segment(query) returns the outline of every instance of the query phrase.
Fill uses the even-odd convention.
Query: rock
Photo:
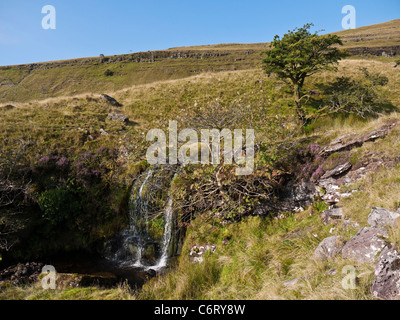
[[[373,284],[371,288],[371,292],[376,298],[384,300],[398,300],[400,293],[400,256],[395,249],[390,247],[386,247],[382,252],[376,265],[374,274],[375,278]]]
[[[336,275],[337,274],[337,270],[335,269],[331,269],[327,271],[324,273],[327,275]]]
[[[95,286],[108,287],[112,287],[118,283],[118,278],[114,274],[110,273],[100,273],[89,275],[81,274],[77,274],[57,273],[56,278],[56,288],[61,289],[81,287],[90,287]]]
[[[102,127],[100,130],[100,134],[103,135],[109,135],[108,131],[107,133]]]
[[[295,211],[308,206],[312,204],[314,198],[317,193],[317,190],[315,184],[308,182],[304,182],[298,183],[291,181],[279,192],[278,198],[279,197],[278,203],[274,206],[278,207],[280,212],[285,211]]]
[[[15,109],[15,106],[11,105],[6,105],[1,107],[0,106],[0,110],[10,110]]]
[[[344,243],[343,239],[339,236],[333,236],[325,239],[321,242],[317,248],[314,253],[314,259],[319,260],[327,260],[332,259],[337,255],[339,254],[342,249],[344,245]]]
[[[352,164],[349,162],[345,162],[347,163],[342,164],[331,170],[325,173],[321,178],[322,179],[326,179],[331,177],[335,177],[343,174],[350,170],[352,168]]]
[[[375,208],[372,208],[371,212],[368,218],[368,223],[373,227],[382,227],[389,226],[393,227],[397,226],[397,222],[400,217],[400,213],[377,207],[373,207]]]
[[[303,278],[294,278],[294,279],[287,281],[283,283],[283,286],[289,288],[295,286],[298,282],[298,281],[302,279]]]
[[[0,271],[0,281],[4,283],[4,282],[8,282],[14,285],[24,284],[31,283],[37,280],[42,270],[43,264],[34,262],[30,262],[25,264],[19,264],[15,266],[11,266],[5,269]]]
[[[112,97],[109,96],[105,94],[100,94],[99,97],[106,101],[108,103],[112,105],[113,106],[120,107],[122,106],[117,100]]]
[[[197,263],[202,263],[204,260],[203,256],[206,252],[215,253],[216,249],[216,246],[214,245],[207,245],[205,246],[199,246],[201,247],[196,246],[192,247],[190,252],[189,255],[192,262]]]
[[[333,208],[323,211],[320,216],[323,223],[326,225],[333,223],[339,222],[343,220],[343,208],[339,207],[341,208]]]
[[[385,240],[381,239],[381,237],[388,238],[388,231],[384,228],[377,228],[365,227],[358,232],[351,240],[347,242],[342,251],[342,255],[343,259],[348,259],[353,260],[359,262],[374,262],[376,257],[388,244]]]
[[[117,121],[125,123],[129,122],[129,118],[119,114],[111,113],[109,115],[108,113],[107,119],[111,120],[112,121]]]
[[[351,227],[355,229],[361,228],[360,227],[359,223],[355,222],[354,222],[350,219],[344,219],[343,222],[343,227],[346,228]]]
[[[351,149],[362,146],[365,142],[374,141],[379,138],[384,138],[394,127],[400,123],[397,119],[390,124],[386,125],[379,129],[363,136],[358,138],[348,138],[354,135],[346,135],[341,137],[334,141],[327,147],[323,149],[319,154],[323,156],[328,156],[336,152],[345,151],[351,150]]]

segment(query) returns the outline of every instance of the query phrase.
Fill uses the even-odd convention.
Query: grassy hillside
[[[15,200],[15,208],[6,203],[9,198],[0,196],[0,227],[13,227],[10,232],[22,235],[9,251],[3,250],[0,265],[11,259],[39,259],[51,253],[81,249],[94,250],[107,238],[125,227],[128,219],[127,202],[133,182],[148,166],[144,158],[149,144],[145,139],[148,130],[158,128],[166,131],[170,120],[177,120],[180,129],[202,125],[211,126],[215,120],[234,128],[254,128],[258,146],[255,173],[248,178],[257,186],[271,186],[275,177],[290,175],[293,180],[308,179],[318,161],[300,154],[311,145],[325,146],[339,137],[349,134],[364,135],[399,118],[400,98],[400,69],[393,67],[397,58],[351,57],[340,62],[337,72],[324,72],[307,79],[304,90],[317,92],[307,103],[311,111],[320,110],[332,102],[332,89],[337,89],[339,79],[347,84],[338,95],[358,97],[359,92],[372,96],[368,111],[361,116],[350,113],[323,114],[306,127],[299,126],[294,108],[292,93],[289,85],[273,76],[269,77],[257,66],[260,60],[259,51],[265,49],[265,44],[227,44],[221,45],[171,49],[164,51],[100,58],[93,58],[0,68],[0,172],[2,176],[0,186],[6,195]],[[238,182],[226,172],[216,172],[216,167],[188,166],[180,177],[173,180],[171,192],[179,214],[186,208],[193,219],[186,219],[187,234],[181,255],[166,274],[154,278],[138,292],[124,286],[108,290],[97,288],[79,288],[58,290],[54,293],[43,291],[38,283],[31,286],[0,286],[0,298],[9,299],[371,299],[372,264],[355,264],[359,280],[357,290],[344,290],[341,285],[343,267],[349,263],[338,257],[331,261],[317,261],[311,258],[321,240],[331,235],[339,235],[348,241],[358,230],[341,224],[334,227],[324,225],[318,215],[328,206],[319,199],[300,213],[282,211],[279,215],[253,216],[254,210],[265,198],[257,196],[225,200],[225,193],[215,194],[199,205],[205,186],[221,183],[228,188]],[[366,143],[345,154],[354,165],[361,165],[365,158],[387,164],[356,183],[351,189],[358,190],[338,204],[343,206],[345,215],[361,227],[367,224],[366,220],[371,207],[380,206],[394,210],[399,208],[400,175],[398,157],[400,130],[397,126],[386,138]],[[389,45],[382,36],[365,36],[399,28],[400,19],[388,23],[344,32],[347,47],[351,42],[358,46],[356,35],[363,34],[363,41],[380,42],[379,46]],[[192,245],[216,244],[215,254],[206,254],[204,264],[193,264],[189,256]],[[374,86],[366,76],[364,67],[373,78],[387,77],[388,85]],[[109,93],[122,105],[114,106],[99,97],[99,93]],[[128,117],[129,121],[122,122],[109,119],[110,112]],[[334,167],[341,155],[333,154],[324,165]],[[391,230],[391,239],[397,246],[400,242],[399,233]],[[292,287],[284,283],[297,278]],[[389,40],[398,41],[396,31]]]
[[[269,48],[267,42],[255,44],[226,44],[190,47],[174,48],[163,51],[146,52],[106,57],[76,59],[18,66],[0,67],[0,103],[32,101],[34,99],[41,100],[52,97],[90,93],[112,92],[135,85],[146,84],[161,81],[184,78],[203,73],[254,69],[258,67],[261,60],[259,53]],[[373,49],[378,47],[399,46],[400,42],[400,19],[389,22],[336,33],[344,38],[345,48],[355,50],[354,54],[366,54],[381,55],[383,51],[390,53],[390,49]],[[367,50],[357,51],[356,48],[371,48],[371,53]],[[107,69],[110,73],[106,75]]]
[[[334,33],[342,37],[346,48],[350,48],[357,47],[379,47],[400,46],[400,19],[396,19],[388,22],[372,25],[362,27],[354,29],[347,30]]]

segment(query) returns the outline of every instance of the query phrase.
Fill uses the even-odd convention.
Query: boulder
[[[314,253],[314,259],[319,260],[327,260],[332,259],[339,254],[342,249],[344,245],[344,243],[343,239],[339,236],[333,236],[325,239],[321,242],[317,248]]]
[[[109,135],[109,133],[102,128],[100,130],[100,134],[103,135]]]
[[[301,280],[303,280],[303,277],[298,277],[300,278],[295,278],[291,280],[284,282],[283,285],[284,287],[289,288],[293,287]]]
[[[15,106],[11,105],[6,105],[1,107],[0,106],[0,110],[10,110],[15,109]]]
[[[371,292],[373,296],[379,299],[386,300],[398,300],[400,293],[400,256],[394,248],[390,247],[386,247],[382,252],[376,265],[374,274],[375,278],[373,284],[371,288]]]
[[[352,135],[346,135],[341,137],[334,141],[320,152],[320,155],[324,156],[328,156],[336,152],[347,151],[352,149],[358,147],[362,146],[365,142],[375,141],[376,139],[383,138],[396,126],[400,123],[400,121],[396,120],[391,123],[382,127],[379,129],[357,138]]]
[[[343,208],[339,207],[340,208],[333,208],[323,211],[320,216],[323,223],[326,225],[333,223],[342,221],[343,219]]]
[[[25,284],[34,282],[38,278],[42,271],[43,263],[29,262],[28,263],[15,265],[16,266],[11,266],[3,270],[0,270],[0,285],[8,282],[14,285]]]
[[[202,263],[204,260],[204,256],[206,252],[215,253],[216,249],[216,246],[214,245],[205,245],[207,246],[203,246],[197,247],[199,246],[193,246],[190,251],[189,256],[191,261],[195,263]]]
[[[368,223],[373,227],[384,227],[389,226],[393,227],[397,226],[397,222],[400,217],[400,213],[377,207],[373,207],[375,208],[372,208],[371,212],[368,218]]]
[[[107,119],[108,119],[112,121],[118,121],[124,123],[125,123],[129,122],[129,118],[125,116],[118,114],[113,113],[109,113],[107,117]]]
[[[352,168],[352,164],[349,162],[345,162],[347,163],[342,164],[331,170],[325,173],[321,178],[322,179],[327,179],[331,177],[335,177],[343,174],[350,170]]]
[[[99,97],[104,100],[108,103],[112,105],[113,106],[119,107],[122,106],[117,100],[112,97],[109,96],[105,94],[100,94]]]
[[[347,242],[342,251],[342,255],[343,259],[348,259],[363,263],[364,262],[374,262],[376,257],[388,244],[383,238],[388,238],[388,231],[384,228],[377,228],[365,227],[358,232],[351,240]]]

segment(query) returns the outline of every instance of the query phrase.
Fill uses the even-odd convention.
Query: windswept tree
[[[303,101],[308,95],[303,93],[303,86],[306,78],[321,71],[328,70],[336,71],[338,62],[346,55],[336,45],[344,45],[338,35],[329,35],[321,36],[316,32],[311,34],[310,29],[313,24],[305,24],[302,28],[297,28],[286,33],[281,39],[277,34],[270,45],[271,49],[262,53],[266,56],[263,60],[263,68],[268,75],[275,74],[280,78],[284,80],[290,80],[294,93],[294,100],[296,107],[296,111],[299,119],[304,126],[309,122],[310,118],[305,108]]]

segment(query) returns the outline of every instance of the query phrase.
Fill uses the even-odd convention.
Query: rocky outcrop
[[[400,123],[397,119],[383,126],[379,129],[363,135],[359,137],[353,134],[348,134],[338,138],[329,145],[321,150],[318,156],[326,160],[332,154],[343,154],[341,164],[340,162],[331,170],[322,173],[320,177],[315,181],[317,188],[324,191],[318,194],[328,205],[336,205],[342,198],[349,197],[355,190],[341,192],[341,186],[350,186],[359,180],[364,178],[369,172],[374,172],[384,165],[389,163],[375,158],[373,154],[367,155],[363,161],[354,166],[346,156],[346,151],[349,151],[357,147],[361,147],[364,143],[373,141],[384,138],[392,129]]]
[[[371,290],[371,291],[375,298],[386,300],[398,300],[400,295],[400,256],[398,253],[398,251],[391,247],[386,247],[382,252],[376,265],[374,274],[375,278]]]
[[[368,218],[368,223],[373,227],[384,227],[388,226],[393,227],[397,226],[398,220],[400,217],[400,213],[377,207],[373,207],[371,212]]]
[[[347,259],[362,263],[365,262],[374,262],[377,256],[389,243],[381,238],[388,238],[388,231],[384,228],[379,228],[365,227],[358,232],[351,240],[347,242],[342,251],[342,255],[343,259]]]
[[[378,56],[393,57],[400,54],[400,46],[385,46],[383,47],[358,47],[350,48],[346,49],[347,52],[353,55],[373,55]]]
[[[338,255],[341,251],[344,245],[344,241],[343,240],[340,236],[333,236],[325,239],[321,242],[317,248],[314,253],[314,259],[319,260],[327,260],[332,259]]]
[[[31,263],[19,264],[15,266],[11,266],[5,269],[0,271],[0,285],[6,283],[10,283],[14,285],[32,283],[37,280],[42,271],[44,264],[40,263],[32,262]]]
[[[398,120],[386,125],[379,129],[371,132],[360,137],[356,137],[351,134],[340,137],[334,141],[320,152],[320,156],[327,156],[334,153],[343,151],[347,151],[360,146],[367,142],[374,141],[380,138],[384,138],[392,129],[400,123]]]
[[[345,162],[347,163],[342,164],[331,170],[327,172],[323,175],[321,179],[327,179],[332,177],[336,177],[341,175],[345,173],[351,169],[352,168],[352,164],[349,162]]]

